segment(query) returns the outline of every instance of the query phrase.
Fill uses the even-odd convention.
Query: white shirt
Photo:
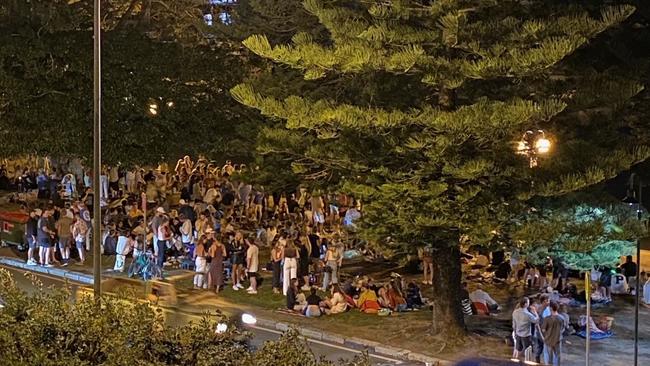
[[[496,301],[492,299],[490,295],[486,292],[480,289],[477,289],[469,294],[469,297],[472,302],[478,302],[490,305],[496,305],[497,303]]]
[[[193,238],[193,234],[192,225],[190,220],[185,220],[182,225],[180,229],[181,233],[181,239],[183,243],[191,243]]]
[[[259,268],[259,259],[258,261],[259,248],[255,245],[250,245],[247,251],[246,258],[247,256],[248,263],[248,267],[247,271],[250,272],[258,272]]]
[[[129,239],[127,236],[121,235],[118,238],[116,248],[116,252],[117,254],[126,255],[130,252],[131,248],[129,244]]]

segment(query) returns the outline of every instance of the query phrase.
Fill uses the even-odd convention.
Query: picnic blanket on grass
[[[614,334],[610,329],[609,331],[603,332],[601,331],[597,332],[591,331],[590,338],[592,340],[599,340],[609,338],[613,336]],[[584,329],[579,332],[575,334],[582,338],[586,338],[586,330]]]

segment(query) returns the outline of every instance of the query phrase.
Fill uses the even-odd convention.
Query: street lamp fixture
[[[154,102],[151,102],[148,106],[148,111],[150,115],[155,116],[158,114],[158,104]]]
[[[546,154],[551,150],[552,144],[550,140],[545,135],[545,131],[541,130],[529,130],[524,133],[521,139],[517,144],[516,153],[518,154],[527,156],[529,160],[529,166],[534,169],[538,164],[538,156]]]
[[[640,282],[641,256],[641,241],[639,237],[636,241],[636,268],[635,302],[634,334],[634,366],[638,365],[639,333],[639,316],[640,292],[642,284]],[[644,183],[641,178],[637,174],[632,173],[629,180],[629,187],[626,196],[622,201],[632,206],[636,206],[637,220],[643,220],[642,209],[643,209],[642,198]],[[636,188],[634,184],[638,182],[638,186]],[[636,193],[638,188],[638,199]]]

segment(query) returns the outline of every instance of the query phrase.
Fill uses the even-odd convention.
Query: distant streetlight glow
[[[158,114],[158,104],[155,102],[150,102],[148,106],[148,111],[150,115],[155,116]]]

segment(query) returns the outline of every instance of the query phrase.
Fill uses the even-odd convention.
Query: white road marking
[[[319,344],[324,346],[338,349],[349,352],[361,354],[362,351],[355,349],[342,346],[313,339],[306,337],[303,338],[312,343]],[[395,359],[375,354],[369,353],[369,357],[375,358],[386,361],[392,362],[398,365],[405,363],[401,360]],[[254,326],[247,326],[247,327],[262,331],[280,335],[284,333],[277,330],[252,325]]]

